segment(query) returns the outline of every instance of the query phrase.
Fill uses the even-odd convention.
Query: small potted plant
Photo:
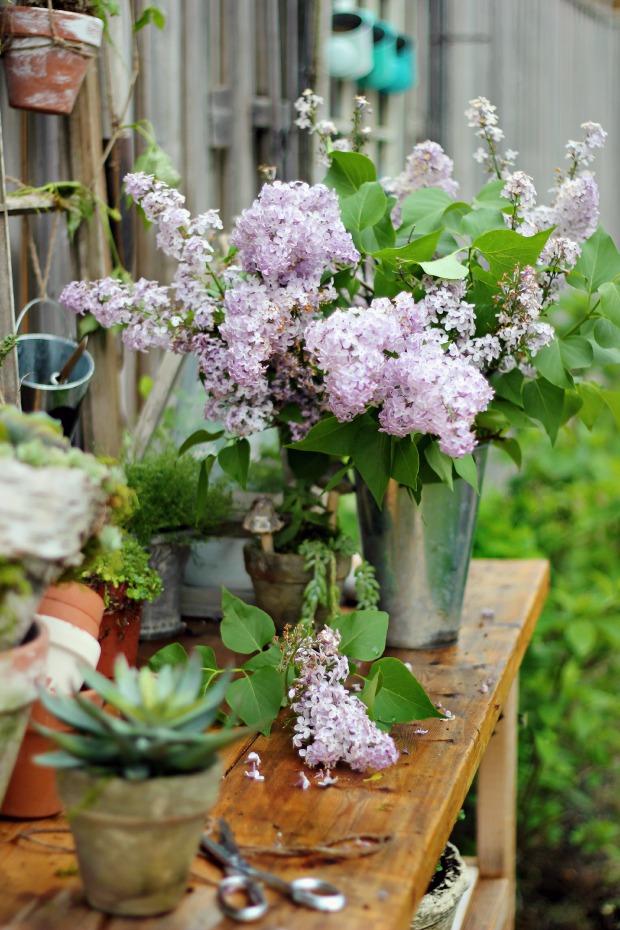
[[[198,848],[206,814],[216,800],[223,769],[217,753],[247,731],[241,728],[212,730],[228,683],[225,677],[203,694],[201,661],[196,653],[184,667],[163,666],[157,674],[148,669],[131,669],[122,657],[116,662],[114,682],[90,670],[86,681],[115,712],[111,714],[80,697],[41,695],[47,710],[76,731],[71,734],[41,728],[59,750],[39,757],[39,762],[58,768],[58,787],[68,815],[75,841],[81,877],[90,906],[108,913],[132,916],[157,914],[173,909],[187,889],[191,864]]]
[[[82,575],[82,582],[102,597],[105,605],[98,638],[101,646],[101,653],[97,667],[99,673],[112,678],[115,659],[120,654],[124,655],[130,665],[134,666],[137,662],[138,646],[144,605],[158,597],[162,591],[162,581],[156,570],[149,565],[150,554],[129,532],[123,532],[120,547],[116,550],[101,554]]]
[[[163,591],[146,606],[142,616],[141,639],[152,639],[176,635],[182,630],[180,601],[184,571],[193,541],[211,536],[230,507],[230,493],[217,484],[211,485],[203,507],[200,500],[199,483],[200,463],[190,454],[179,455],[177,448],[167,441],[156,450],[149,452],[141,459],[127,460],[125,466],[128,483],[135,493],[137,505],[126,527],[150,553],[152,567],[162,577]]]
[[[458,850],[452,843],[447,843],[425,895],[419,906],[411,926],[413,930],[448,930],[452,927],[456,910],[470,883],[466,865]]]

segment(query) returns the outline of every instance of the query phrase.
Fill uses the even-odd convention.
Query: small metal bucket
[[[17,348],[21,406],[24,412],[43,411],[61,422],[64,434],[71,439],[77,424],[80,405],[86,393],[95,369],[94,360],[88,352],[84,351],[64,384],[54,383],[54,379],[77,347],[77,343],[73,340],[46,333],[19,335]],[[36,299],[25,305],[16,322],[16,333],[30,309],[37,304],[48,304],[64,312],[62,306],[55,301]]]

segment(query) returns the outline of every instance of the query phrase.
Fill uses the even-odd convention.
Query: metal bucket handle
[[[33,299],[27,303],[20,313],[16,321],[15,328],[15,334],[18,335],[20,327],[25,317],[32,307],[38,304],[50,304],[55,308],[64,312],[63,306],[57,301],[47,298],[40,298],[42,297]]]

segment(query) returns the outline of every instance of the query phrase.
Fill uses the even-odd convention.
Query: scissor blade
[[[220,843],[228,851],[241,859],[241,852],[234,836],[232,829],[224,818],[218,818],[218,825],[220,833]]]

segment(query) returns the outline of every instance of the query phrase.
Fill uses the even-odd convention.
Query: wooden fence
[[[112,21],[113,41],[90,74],[71,118],[19,113],[8,108],[1,79],[0,100],[7,177],[34,185],[72,177],[94,186],[101,198],[118,203],[122,178],[145,143],[130,125],[146,118],[183,179],[180,184],[192,213],[219,207],[226,226],[251,202],[260,186],[258,164],[276,164],[280,178],[320,179],[310,140],[295,127],[293,101],[309,85],[326,98],[325,116],[345,127],[357,84],[331,79],[325,69],[325,49],[331,27],[332,1],[323,0],[161,0],[167,19],[163,33],[151,26],[139,32],[135,48],[130,26],[151,0],[121,0],[122,16]],[[620,126],[616,118],[620,14],[608,0],[360,0],[355,4],[374,13],[417,42],[419,85],[403,94],[389,95],[368,92],[375,132],[370,152],[385,176],[398,173],[414,143],[430,136],[441,142],[452,157],[463,194],[469,197],[484,180],[471,156],[475,142],[462,114],[469,98],[485,94],[497,104],[509,146],[520,151],[519,166],[532,173],[541,196],[552,183],[552,168],[562,163],[564,141],[577,136],[582,120],[599,120],[609,132],[607,147],[595,167],[603,191],[602,220],[611,233],[619,236],[617,172]],[[105,275],[112,265],[106,230],[95,222],[83,226],[71,245],[63,218],[58,224],[52,214],[9,219],[16,311],[43,290],[54,298],[70,279]],[[172,364],[157,356],[138,356],[122,351],[117,338],[103,332],[90,340],[98,364],[86,420],[85,441],[99,451],[117,452],[123,425],[134,424],[142,403],[137,388],[142,373],[163,384],[150,418],[173,380]],[[171,274],[154,247],[154,237],[127,215],[115,242],[123,264],[135,274],[161,279]],[[33,318],[33,327],[59,332],[59,323]],[[102,156],[114,132],[115,139],[104,170]],[[333,0],[334,9],[355,5]],[[74,321],[65,319],[60,324],[66,331]]]

